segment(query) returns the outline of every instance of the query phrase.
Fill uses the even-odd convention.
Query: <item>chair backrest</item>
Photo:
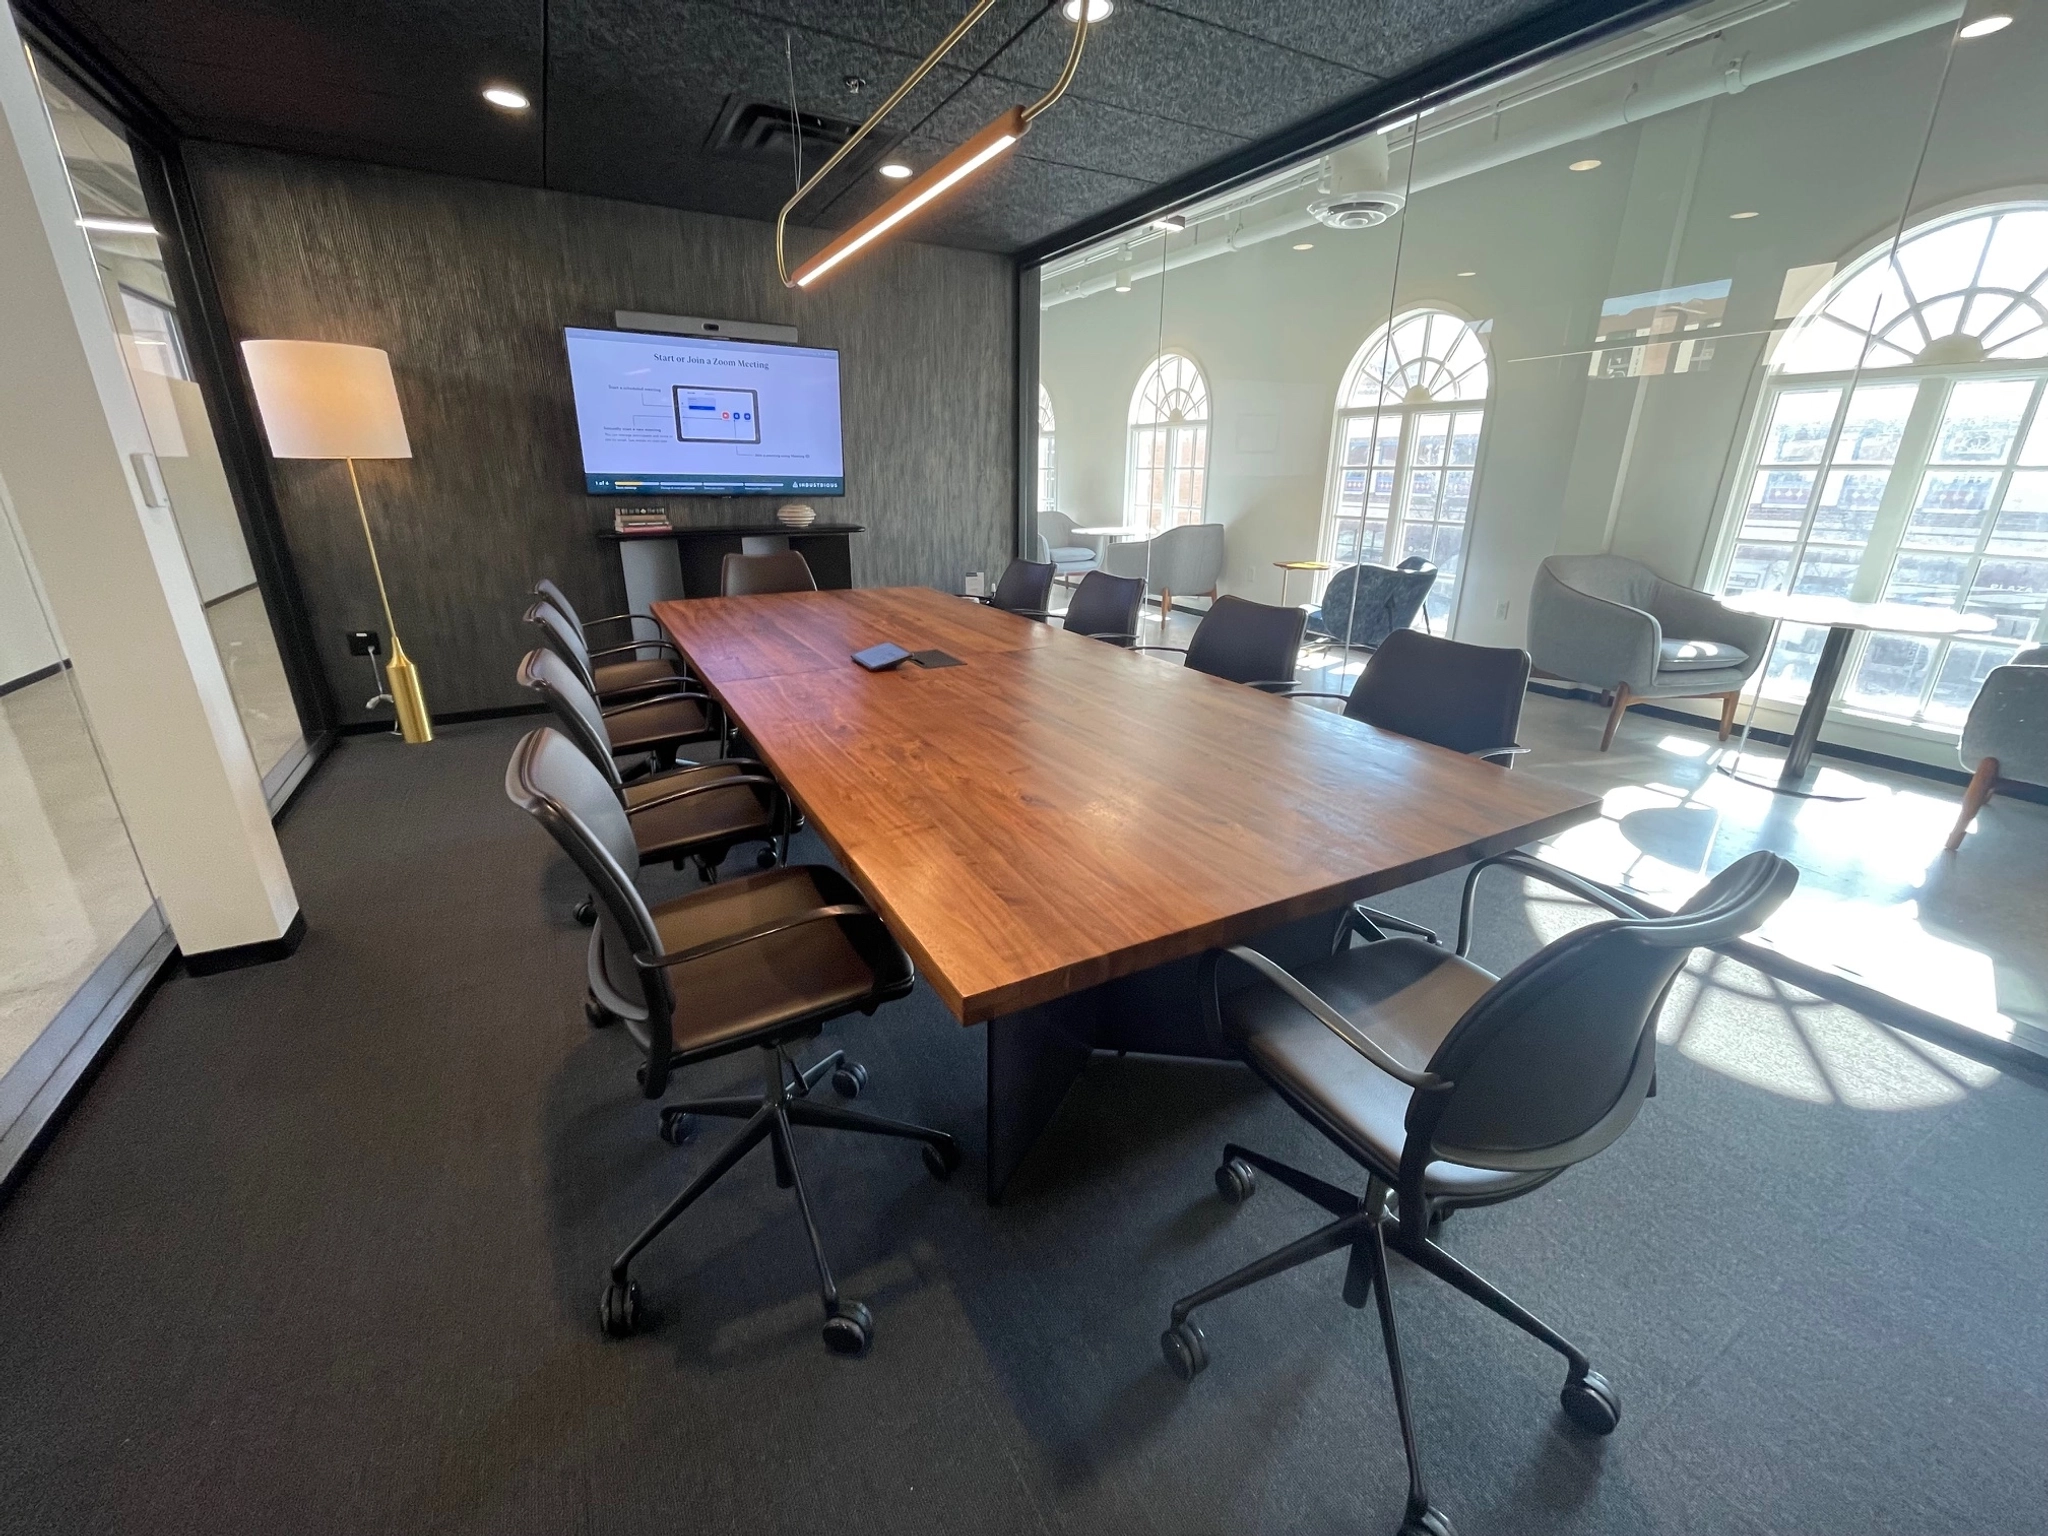
[[[1226,529],[1221,523],[1184,524],[1167,529],[1149,542],[1148,573],[1151,589],[1190,594],[1210,592],[1220,580],[1226,556]]]
[[[1039,537],[1052,547],[1078,547],[1074,521],[1056,510],[1046,509],[1036,514]]]
[[[1488,1168],[1537,1171],[1561,1169],[1591,1156],[1613,1142],[1634,1119],[1648,1093],[1655,1067],[1656,1019],[1672,981],[1695,947],[1719,945],[1755,929],[1784,901],[1798,881],[1798,870],[1775,854],[1759,849],[1727,868],[1670,918],[1598,921],[1558,939],[1503,977],[1469,1008],[1441,1041],[1427,1068],[1451,1086],[1415,1094],[1407,1114],[1402,1176],[1404,1187],[1434,1159]]]
[[[673,1041],[674,999],[664,971],[643,971],[632,961],[635,953],[660,953],[664,947],[654,921],[629,872],[639,866],[638,849],[624,807],[609,783],[578,747],[554,729],[544,726],[525,735],[515,747],[505,777],[507,797],[541,823],[589,882],[593,894],[605,981],[628,1002],[643,1001],[650,1069],[643,1091],[655,1097],[663,1090]]]
[[[1343,709],[1348,717],[1456,751],[1471,752],[1514,745],[1531,666],[1529,654],[1517,648],[1482,647],[1431,636],[1409,628],[1393,631],[1371,657]]]
[[[584,626],[578,611],[566,594],[552,578],[543,577],[536,584],[533,590],[535,596],[557,608],[581,634]]]
[[[1660,578],[1648,567],[1629,558],[1607,554],[1578,556],[1553,555],[1542,560],[1540,569],[1565,586],[1581,593],[1644,611],[1652,611]]]
[[[811,568],[800,552],[788,550],[779,553],[755,555],[747,554],[729,554],[724,557],[721,570],[721,589],[724,597],[817,590]]]
[[[1095,571],[1085,574],[1076,588],[1065,615],[1065,627],[1069,632],[1107,640],[1111,643],[1128,644],[1135,637],[1145,592],[1145,583],[1142,578],[1112,576],[1104,572]]]
[[[623,782],[615,760],[599,703],[563,659],[550,650],[538,648],[525,655],[517,671],[517,682],[541,695],[556,717],[562,733],[581,749],[616,789]]]
[[[1267,605],[1228,595],[1215,599],[1188,645],[1186,667],[1238,683],[1292,682],[1306,618],[1300,607]]]
[[[1347,567],[1334,574],[1325,588],[1320,608],[1314,617],[1314,628],[1342,644],[1370,649],[1380,646],[1389,635],[1414,623],[1438,574],[1437,566],[1412,556],[1397,568],[1366,564]]]
[[[1053,564],[1013,559],[999,580],[991,597],[991,605],[1005,611],[1032,614],[1042,613],[1047,609],[1056,572]]]
[[[595,694],[596,684],[588,649],[580,629],[553,601],[543,601],[530,606],[525,615],[526,621],[538,627],[544,645],[567,663],[588,691]]]

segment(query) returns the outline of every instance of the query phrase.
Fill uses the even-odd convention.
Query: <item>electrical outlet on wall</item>
[[[1495,616],[1498,621],[1508,619],[1511,608],[1511,600],[1502,600],[1496,605]]]

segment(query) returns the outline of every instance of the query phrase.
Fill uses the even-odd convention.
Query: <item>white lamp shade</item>
[[[373,347],[299,340],[247,340],[241,344],[273,456],[280,458],[323,459],[404,459],[412,456],[387,352]]]

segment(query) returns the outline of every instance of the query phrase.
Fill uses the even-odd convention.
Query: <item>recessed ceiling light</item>
[[[1471,278],[1477,275],[1476,271],[1470,270],[1465,271],[1461,271],[1455,274],[1458,278]]]
[[[1583,172],[1592,170],[1600,167],[1602,162],[1599,158],[1586,158],[1569,163],[1568,169],[1575,172]]]
[[[482,92],[484,99],[492,105],[510,111],[526,111],[530,106],[530,101],[523,92],[508,86],[489,86]]]
[[[1755,218],[1759,216],[1758,211],[1752,210],[1733,212],[1728,217],[1733,220],[1746,220]]]
[[[1088,19],[1091,25],[1104,21],[1113,13],[1114,7],[1112,0],[1087,0]],[[1062,18],[1070,22],[1077,22],[1080,18],[1083,0],[1066,0],[1061,9]]]
[[[1959,36],[1967,40],[1990,35],[2002,30],[2011,25],[2013,18],[2006,14],[1990,14],[1967,23],[1959,30]]]
[[[1314,249],[1313,242],[1302,242],[1294,244],[1292,248],[1296,251],[1308,251]]]
[[[909,178],[913,173],[912,168],[907,164],[897,161],[889,161],[878,167],[879,175],[894,180],[901,180]]]
[[[91,216],[76,218],[77,228],[95,232],[155,236],[158,232],[153,224],[147,220]]]

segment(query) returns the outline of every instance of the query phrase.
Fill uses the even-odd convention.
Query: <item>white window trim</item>
[[[1183,432],[1200,432],[1202,441],[1201,493],[1192,524],[1208,522],[1208,500],[1213,474],[1213,429],[1215,400],[1208,370],[1190,350],[1169,345],[1146,361],[1130,394],[1126,412],[1126,459],[1123,494],[1123,521],[1127,526],[1144,527],[1152,537],[1170,527],[1191,524],[1167,523],[1154,530],[1135,497],[1138,433],[1164,432],[1168,471],[1170,481],[1173,449],[1177,435]],[[1205,415],[1175,424],[1168,422],[1140,423],[1130,419],[1152,376],[1171,358],[1179,358],[1190,365],[1201,382]]]

